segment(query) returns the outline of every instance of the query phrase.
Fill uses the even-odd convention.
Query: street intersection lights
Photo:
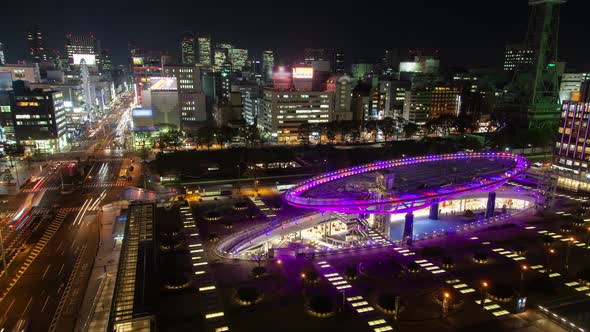
[[[482,306],[482,310],[485,310],[485,305],[487,294],[488,283],[485,281],[483,281],[481,285],[481,292],[482,298],[481,302]]]
[[[572,244],[574,240],[574,238],[572,237],[570,237],[567,242],[566,257],[565,263],[566,271],[569,271],[569,260],[571,249]]]
[[[444,318],[446,317],[448,313],[448,309],[450,297],[450,293],[448,292],[444,292],[443,296],[442,307],[442,318]]]
[[[551,272],[550,261],[551,257],[555,252],[556,251],[552,248],[550,248],[547,253],[547,263],[546,261],[547,268],[547,273],[549,274]]]

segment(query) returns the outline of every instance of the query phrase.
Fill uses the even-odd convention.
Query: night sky
[[[127,43],[131,41],[148,50],[166,50],[178,54],[180,34],[187,29],[199,34],[210,34],[215,42],[229,42],[247,49],[258,58],[263,49],[274,49],[278,58],[288,62],[301,56],[304,47],[339,47],[345,51],[347,63],[358,57],[380,57],[384,48],[418,48],[439,49],[443,66],[501,66],[505,43],[521,42],[524,38],[529,12],[527,0],[464,0],[358,1],[279,1],[267,2],[243,0],[199,1],[158,1],[124,0],[118,1],[25,1],[5,0],[0,16],[0,42],[4,43],[8,62],[14,62],[27,56],[26,28],[29,23],[40,23],[50,47],[63,50],[66,33],[94,32],[104,48],[112,49],[114,63],[126,64]],[[571,0],[562,7],[559,58],[568,63],[568,70],[590,70],[590,44],[586,40],[590,25],[587,16],[590,5],[588,0]]]

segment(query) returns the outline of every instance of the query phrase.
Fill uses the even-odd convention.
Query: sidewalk
[[[121,207],[117,202],[103,206],[98,220],[100,229],[100,241],[98,252],[94,262],[91,274],[81,307],[74,331],[98,331],[105,332],[108,321],[116,277],[121,247],[121,241],[114,240],[113,230],[117,217],[120,213]]]
[[[19,187],[26,181],[26,179],[32,176],[38,176],[42,171],[41,167],[48,162],[43,161],[39,162],[34,162],[30,164],[26,161],[19,161],[13,160],[14,168],[10,168],[10,165],[11,165],[9,161],[0,161],[0,172],[2,173],[0,177],[0,181],[4,181],[4,177],[3,179],[5,169],[9,168],[14,179],[11,181],[17,184],[15,185],[8,185],[0,184],[0,195],[17,195],[20,191]],[[17,175],[17,171],[18,173],[18,178]]]

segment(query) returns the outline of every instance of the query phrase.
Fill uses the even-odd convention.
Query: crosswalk
[[[85,184],[81,187],[84,188],[96,188],[117,187],[123,187],[128,185],[128,182],[124,181],[117,181],[115,182],[109,182],[93,183]],[[32,188],[24,189],[20,192],[27,193],[33,193],[38,192],[43,190],[50,191],[56,191],[61,189],[61,188],[60,184],[56,186],[50,186],[38,188]]]
[[[31,214],[34,216],[39,215],[43,215],[47,214],[54,209],[48,208],[43,208],[35,207],[31,210]],[[81,207],[69,207],[65,208],[60,208],[59,211],[70,212],[78,211]],[[19,211],[9,211],[11,212],[6,212],[4,215],[5,218],[9,219],[14,217]]]
[[[57,231],[61,226],[65,218],[69,212],[67,212],[64,210],[60,210],[56,216],[48,226],[43,235],[31,250],[28,255],[24,263],[13,277],[8,286],[3,292],[0,296],[0,301],[2,300],[22,276],[51,239]]]
[[[393,331],[393,327],[387,323],[385,315],[378,312],[361,293],[348,282],[328,261],[313,262],[316,269],[331,285],[337,293],[342,293],[347,305],[355,311],[357,315],[366,322],[371,330],[376,332]]]
[[[107,182],[97,183],[87,184],[83,185],[83,188],[96,188],[115,187],[121,187],[126,186],[129,184],[125,181],[119,181],[115,182]]]

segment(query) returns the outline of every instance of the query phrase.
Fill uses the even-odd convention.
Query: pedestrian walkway
[[[361,293],[350,285],[327,260],[315,261],[313,263],[315,268],[323,278],[327,280],[330,285],[334,288],[337,293],[342,294],[342,303],[347,305],[365,321],[373,331],[378,332],[392,331],[394,328],[385,321],[386,316],[375,310]]]
[[[121,247],[121,243],[114,238],[113,233],[113,228],[116,222],[116,219],[124,205],[115,203],[103,206],[98,218],[100,237],[99,249],[94,261],[90,278],[85,292],[84,297],[74,331],[95,331],[105,332],[108,322],[114,289]]]

